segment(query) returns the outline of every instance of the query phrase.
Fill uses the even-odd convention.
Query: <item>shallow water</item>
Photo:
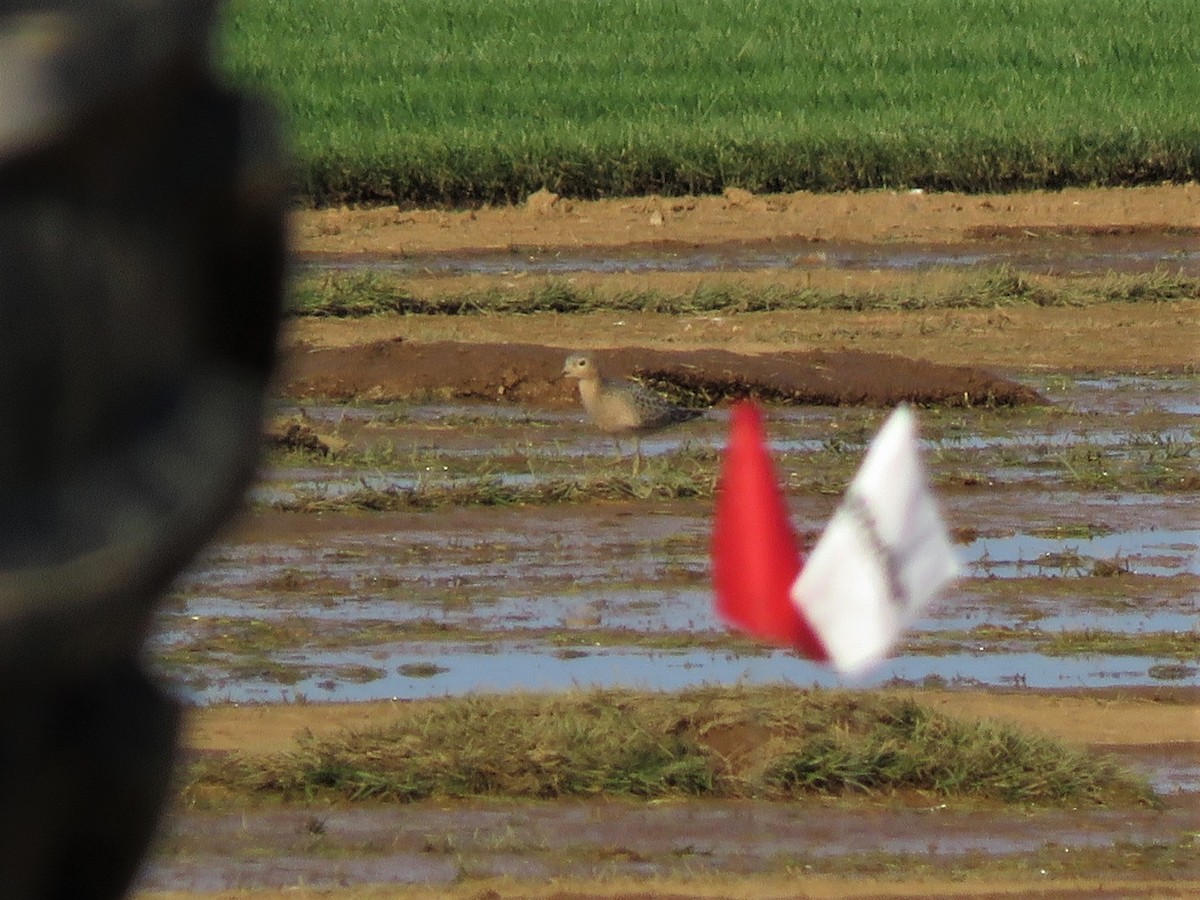
[[[248,519],[248,535],[214,546],[176,585],[153,644],[189,701],[417,697],[491,689],[558,689],[584,684],[669,688],[735,681],[878,685],[894,680],[1028,686],[1200,685],[1197,660],[1141,655],[1051,656],[1038,653],[1036,637],[1070,630],[1146,635],[1194,632],[1200,619],[1200,535],[1194,493],[1083,489],[1071,484],[1059,459],[1170,466],[1197,469],[1197,427],[1189,410],[1200,390],[1196,376],[1072,379],[1053,375],[1029,381],[1055,404],[1050,414],[987,410],[921,413],[932,478],[966,469],[984,473],[994,486],[941,492],[943,510],[956,535],[964,577],[914,625],[912,638],[898,654],[858,681],[842,680],[810,662],[730,638],[712,610],[708,571],[709,502],[605,503],[387,513],[276,513],[261,507],[313,492],[329,497],[365,486],[383,489],[482,477],[519,485],[568,476],[611,457],[610,444],[587,430],[578,414],[489,406],[395,404],[304,407],[309,420],[337,431],[365,452],[387,441],[379,464],[342,466],[305,463],[268,469],[253,495],[262,506]],[[837,457],[848,473],[884,415],[879,410],[771,409],[768,426],[785,478]],[[647,457],[721,446],[727,413],[717,409],[684,434],[664,433],[642,444]],[[837,496],[809,493],[790,498],[796,528],[811,543],[833,510]],[[400,667],[421,661],[441,667],[424,678]],[[294,628],[293,642],[270,643],[271,628]],[[428,427],[438,429],[429,449],[420,449]],[[978,640],[971,630],[987,625],[993,635]]]
[[[1049,657],[1036,653],[997,653],[983,644],[976,651],[932,657],[903,656],[887,660],[870,673],[855,677],[840,676],[825,666],[780,650],[749,656],[723,651],[653,651],[593,646],[581,642],[567,659],[559,652],[501,645],[473,650],[446,645],[409,643],[401,651],[393,646],[297,655],[295,661],[316,672],[291,684],[240,674],[234,681],[214,669],[206,686],[184,691],[190,702],[360,701],[382,699],[409,699],[501,691],[557,691],[571,688],[614,687],[667,691],[714,684],[791,684],[798,687],[869,688],[898,684],[964,687],[1079,688],[1157,685],[1200,685],[1200,670],[1167,683],[1148,674],[1161,659],[1155,657],[1102,655]],[[379,677],[361,684],[337,673],[362,668],[377,669]],[[431,663],[440,670],[429,676],[403,675],[402,667]]]
[[[1062,572],[1070,574],[1086,574],[1097,563],[1109,561],[1132,574],[1168,576],[1183,573],[1200,575],[1200,528],[1180,529],[1147,529],[1138,531],[1119,531],[1087,537],[1043,537],[1022,533],[1001,537],[982,537],[970,543],[959,558],[970,571],[998,577],[1014,577],[1030,573]]]
[[[446,642],[462,639],[455,629],[502,647],[513,641],[557,642],[593,630],[605,632],[721,634],[724,629],[712,609],[708,575],[706,517],[702,506],[692,513],[657,516],[654,525],[672,536],[669,548],[635,532],[638,524],[572,509],[551,524],[527,520],[531,534],[499,513],[475,520],[469,533],[448,526],[442,533],[408,533],[413,545],[438,548],[434,558],[398,561],[390,550],[402,540],[385,528],[332,535],[308,546],[274,543],[225,547],[179,587],[158,639],[165,645],[185,640],[199,622],[221,618],[312,619],[348,625],[368,621],[435,622],[446,630]],[[1128,633],[1189,630],[1197,622],[1197,553],[1200,531],[1148,528],[1142,531],[1115,531],[1092,538],[1052,538],[1027,534],[976,538],[956,549],[967,577],[913,626],[916,632],[931,634],[964,630],[982,624],[1025,627],[1031,620],[1042,632],[1086,628]],[[1124,569],[1117,579],[1089,577],[1094,564],[1116,559]],[[1138,599],[1136,610],[1110,595],[1114,586],[1139,599],[1151,591],[1161,595],[1155,606]],[[1012,599],[1001,607],[996,586],[1013,583]],[[701,678],[709,666],[693,659],[692,666]],[[947,506],[954,519],[958,503]]]
[[[339,258],[311,254],[303,258],[305,268],[443,275],[566,275],[578,272],[623,273],[737,271],[820,268],[824,269],[921,271],[938,268],[990,268],[1009,266],[1033,273],[1080,274],[1114,272],[1150,272],[1161,269],[1200,275],[1200,256],[1194,235],[1102,235],[1098,236],[978,240],[966,244],[936,245],[901,242],[886,245],[843,242],[819,242],[798,238],[697,247],[666,242],[615,251],[609,248],[541,252],[534,250],[422,254],[404,256]]]

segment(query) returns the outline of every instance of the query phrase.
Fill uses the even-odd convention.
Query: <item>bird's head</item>
[[[566,359],[562,372],[563,377],[585,380],[599,378],[599,370],[590,354],[573,354]]]

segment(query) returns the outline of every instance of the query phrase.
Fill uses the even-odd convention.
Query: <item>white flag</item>
[[[946,528],[929,488],[917,445],[914,415],[906,406],[897,407],[873,441],[847,493],[792,586],[790,598],[826,648],[831,663],[842,672],[856,673],[883,659],[906,626],[960,571]]]

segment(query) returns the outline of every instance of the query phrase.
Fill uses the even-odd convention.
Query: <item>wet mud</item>
[[[174,840],[188,842],[188,856],[158,859],[142,876],[142,888],[206,891],[284,886],[335,887],[349,883],[450,884],[467,876],[473,879],[507,876],[527,879],[702,876],[709,872],[751,875],[816,872],[833,857],[853,857],[897,866],[904,858],[922,857],[949,868],[971,858],[1043,854],[1050,859],[1110,846],[1170,845],[1195,822],[1200,806],[1195,795],[1172,800],[1160,810],[1057,810],[1040,812],[956,809],[950,804],[918,805],[887,812],[825,804],[806,805],[695,801],[658,803],[598,802],[422,804],[387,808],[331,808],[316,810],[261,810],[251,818],[226,814],[189,815],[173,822]],[[235,870],[227,862],[252,850],[253,857]]]
[[[817,269],[915,272],[1008,266],[1029,273],[1068,275],[1153,272],[1165,266],[1186,275],[1200,275],[1200,228],[1113,231],[1100,229],[1078,229],[1065,234],[1049,229],[980,226],[968,232],[964,241],[952,244],[897,241],[885,244],[832,241],[792,235],[755,241],[730,241],[706,244],[675,241],[661,241],[619,248],[550,248],[514,246],[500,250],[428,252],[398,255],[365,253],[330,255],[313,253],[302,258],[305,268],[438,276],[474,275],[520,277],[531,275],[564,277],[583,272],[640,275],[656,273],[729,273],[785,270],[804,271]]]
[[[955,540],[963,578],[918,622],[896,655],[863,678],[848,681],[789,652],[765,648],[727,630],[712,611],[708,564],[710,500],[539,503],[389,512],[304,512],[304,499],[455,483],[473,485],[535,484],[592,470],[627,472],[628,462],[574,410],[459,404],[316,404],[280,407],[316,437],[264,470],[252,512],[175,587],[154,640],[160,663],[192,703],[403,699],[496,690],[557,690],[590,685],[674,689],[715,681],[865,687],[895,685],[1041,689],[1200,685],[1195,626],[1200,610],[1200,539],[1192,490],[1154,490],[1166,472],[1185,485],[1200,463],[1195,422],[1181,398],[1193,396],[1195,378],[1026,379],[1021,388],[1053,400],[1032,408],[930,409],[921,413],[923,448]],[[885,411],[859,407],[772,407],[768,427],[797,530],[811,548]],[[643,442],[647,465],[691,471],[698,483],[710,483],[727,426],[723,409]],[[832,466],[828,481],[811,479],[821,466]]]
[[[1136,306],[746,317],[562,316],[374,319],[290,324],[279,383],[275,440],[245,515],[175,585],[158,621],[149,656],[192,712],[189,753],[278,752],[308,730],[369,726],[408,698],[521,688],[559,690],[594,684],[669,688],[706,682],[787,681],[800,685],[889,686],[967,715],[1000,717],[1111,753],[1153,781],[1159,809],[972,810],[925,796],[797,804],[577,802],[174,810],[140,891],[310,890],[350,897],[363,885],[428,885],[435,895],[521,897],[523,885],[563,884],[571,896],[630,877],[630,896],[684,896],[706,879],[732,875],[745,880],[734,896],[755,896],[759,878],[785,877],[784,896],[806,875],[850,874],[841,896],[875,893],[924,872],[964,878],[1010,859],[1008,890],[1074,896],[1144,894],[1152,877],[1161,896],[1183,896],[1200,881],[1195,839],[1200,749],[1191,733],[1200,676],[1195,640],[1200,598],[1195,302]],[[476,211],[316,210],[297,216],[300,251],[320,265],[385,266],[433,281],[518,284],[523,277],[609,278],[631,286],[715,273],[763,284],[789,278],[872,284],[998,264],[1033,272],[1194,271],[1200,192],[1192,185],[1109,192],[1064,191],[1002,197],[902,194],[621,200]],[[964,576],[918,624],[894,658],[852,685],[807,662],[731,634],[712,615],[707,560],[710,501],[637,499],[461,506],[389,512],[304,505],[298,501],[450,483],[519,485],[628,472],[628,459],[585,423],[558,371],[570,347],[602,348],[613,367],[712,406],[699,420],[643,442],[650,469],[711,487],[731,396],[756,395],[769,401],[769,429],[796,528],[811,546],[887,407],[903,399],[920,404],[924,451],[956,543]]]
[[[708,501],[632,501],[382,513],[279,512],[271,505],[300,491],[325,492],[453,479],[540,479],[625,464],[573,407],[463,403],[280,401],[278,414],[302,422],[317,442],[300,441],[263,471],[255,507],[176,586],[155,634],[154,657],[189,704],[284,702],[320,717],[318,701],[374,701],[511,689],[559,690],[596,684],[671,689],[701,683],[765,682],[938,691],[1064,691],[1149,691],[1193,707],[1200,674],[1194,651],[1155,650],[1154,636],[1193,634],[1200,609],[1200,541],[1193,492],[1103,486],[1104,471],[1197,465],[1194,377],[1072,379],[1050,376],[1017,381],[1045,402],[1028,406],[923,410],[923,447],[955,537],[964,577],[917,625],[896,656],[863,680],[844,682],[818,666],[732,635],[713,617],[707,567]],[[1176,846],[1196,814],[1197,743],[1185,739],[1156,744],[1147,729],[1144,742],[1101,747],[1149,778],[1165,802],[1162,810],[969,811],[923,798],[924,807],[844,809],[763,804],[469,804],[435,807],[258,810],[252,815],[178,812],[143,880],[144,889],[213,890],[372,883],[452,885],[466,878],[581,879],[696,877],[707,872],[759,877],[827,866],[972,866],[1009,857],[1033,863],[1121,848]],[[812,468],[839,459],[848,474],[886,411],[872,407],[770,406],[769,431],[785,483],[800,485],[789,497],[795,526],[811,546],[838,497],[803,487]],[[711,467],[726,428],[720,408],[680,430],[645,442],[648,460]],[[1130,640],[1126,648],[1056,651],[1051,643],[1063,634],[1104,632]]]

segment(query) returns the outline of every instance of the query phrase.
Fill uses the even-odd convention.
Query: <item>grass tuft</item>
[[[192,769],[188,791],[206,793],[214,789],[286,800],[414,801],[429,798],[508,797],[540,798],[618,796],[645,798],[696,796],[788,800],[817,795],[884,795],[911,791],[990,802],[1031,804],[1150,803],[1155,799],[1146,782],[1120,768],[1114,761],[1074,750],[1046,737],[1028,735],[1004,724],[955,720],[899,695],[795,690],[791,687],[706,687],[673,694],[650,694],[621,690],[582,691],[556,695],[524,694],[482,695],[414,703],[400,720],[376,729],[303,740],[295,750],[277,755],[200,760]]]

